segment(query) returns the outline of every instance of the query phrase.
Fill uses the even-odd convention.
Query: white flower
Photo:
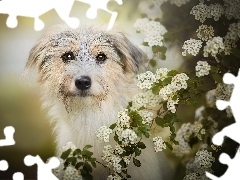
[[[214,159],[216,158],[212,157],[212,153],[207,151],[208,150],[200,150],[202,151],[198,151],[196,154],[195,159],[195,164],[196,162],[199,168],[201,167],[208,168],[209,168],[213,165],[211,164],[216,160]]]
[[[166,78],[168,73],[169,71],[171,71],[166,68],[160,68],[156,70],[156,74],[155,75],[157,80],[161,80],[162,81]]]
[[[199,52],[199,51],[202,46],[202,41],[200,40],[196,40],[191,38],[190,40],[185,41],[183,46],[182,49],[186,50],[184,51],[183,51],[182,55],[185,55],[187,51],[188,53],[189,54],[193,54],[191,55],[196,56]]]
[[[207,41],[206,43],[206,47],[205,45],[203,50],[204,52],[203,56],[204,54],[204,57],[208,57],[208,54],[210,54],[218,61],[217,57],[215,56],[219,53],[223,51],[224,51],[225,48],[224,47],[223,38],[221,37],[216,37],[212,38],[213,39]]]
[[[201,23],[203,23],[206,19],[207,18],[211,17],[210,10],[208,6],[202,3],[199,3],[199,5],[194,6],[190,12],[190,14],[194,15],[196,20],[200,20]]]
[[[98,140],[100,143],[105,142],[109,142],[109,136],[112,132],[112,130],[106,126],[101,126],[95,133],[98,139]]]
[[[154,74],[150,71],[148,71],[146,72],[141,74],[137,76],[139,83],[138,81],[137,85],[140,89],[144,89],[145,88],[150,89],[152,87],[153,83],[157,82],[156,81],[156,78]]]
[[[212,38],[214,35],[214,30],[212,26],[202,25],[204,24],[200,25],[196,32],[197,32],[197,37],[202,40],[204,41],[208,41],[207,40]]]
[[[221,5],[217,3],[213,4],[212,3],[209,7],[210,13],[212,17],[213,15],[213,19],[216,21],[218,21],[220,17],[224,14],[224,7]]]
[[[121,180],[121,177],[119,175],[115,174],[113,175],[109,175],[107,178],[107,180]]]
[[[128,115],[128,109],[125,109],[123,110],[118,113],[118,117],[117,124],[119,127],[125,127],[129,128],[130,126],[130,117]]]
[[[240,5],[240,1],[238,0],[223,0],[225,8],[225,15],[227,18],[228,19],[234,18],[236,19],[240,19],[240,13],[239,9]]]
[[[77,170],[74,166],[70,165],[69,165],[64,172],[63,179],[64,180],[81,180],[83,179],[81,175],[80,176],[80,171]]]
[[[191,0],[170,0],[171,4],[174,4],[179,7],[183,5],[184,4],[185,4]]]
[[[203,76],[208,75],[211,68],[211,66],[205,61],[199,61],[198,60],[197,65],[195,68],[196,72],[196,76],[200,77]]]
[[[163,137],[158,136],[156,137],[154,137],[153,140],[155,147],[154,148],[155,152],[158,152],[164,150],[162,149],[166,149],[166,145],[163,139],[161,138]]]
[[[163,44],[162,39],[163,41],[163,36],[167,31],[165,27],[159,22],[155,21],[150,21],[149,19],[145,18],[141,19],[137,19],[135,23],[134,22],[134,27],[135,27],[137,31],[139,31],[145,35],[144,42],[147,42],[149,46],[162,46]]]

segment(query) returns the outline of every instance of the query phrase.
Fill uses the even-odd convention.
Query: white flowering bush
[[[227,72],[237,75],[240,64],[240,21],[239,0],[225,0],[221,1],[211,0],[190,1],[186,0],[149,0],[151,7],[160,8],[162,14],[155,19],[151,19],[148,14],[144,14],[134,21],[133,28],[143,35],[142,45],[151,50],[149,61],[151,69],[136,76],[137,86],[142,92],[135,95],[127,107],[119,112],[116,118],[116,122],[110,126],[101,126],[95,133],[100,143],[106,143],[102,151],[102,164],[97,161],[89,150],[89,145],[82,150],[72,146],[64,149],[61,158],[61,166],[53,171],[58,174],[60,170],[64,169],[64,178],[68,180],[70,176],[79,179],[81,174],[85,179],[91,179],[91,173],[96,165],[104,166],[112,170],[107,179],[127,179],[131,177],[131,172],[127,171],[128,166],[131,161],[137,167],[143,165],[138,158],[146,147],[142,140],[146,138],[151,138],[154,145],[153,153],[161,151],[166,152],[178,160],[175,165],[182,171],[176,172],[174,179],[208,179],[205,175],[205,171],[221,175],[227,169],[215,161],[223,151],[235,156],[235,150],[238,146],[235,142],[228,140],[221,146],[214,146],[211,141],[213,135],[224,127],[234,122],[230,107],[220,112],[215,105],[216,99],[229,100],[233,89],[233,85],[225,85],[222,81],[223,75]],[[178,48],[180,52],[174,61],[183,58],[185,63],[178,69],[172,69],[161,67],[161,60],[168,59],[166,52],[173,46]],[[113,138],[114,143],[109,144],[110,134]],[[169,133],[161,134],[163,129],[168,129]],[[135,2],[135,6],[140,2]]]

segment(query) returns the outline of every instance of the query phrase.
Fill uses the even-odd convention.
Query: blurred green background
[[[0,171],[0,179],[12,179],[12,175],[16,172],[22,172],[26,179],[36,179],[36,164],[32,167],[28,167],[24,165],[23,160],[26,155],[39,155],[44,161],[54,155],[54,137],[51,130],[51,126],[49,125],[46,110],[41,109],[41,103],[40,103],[37,89],[26,85],[20,79],[31,48],[43,32],[47,30],[51,26],[55,24],[64,23],[59,17],[55,10],[51,10],[39,17],[45,22],[45,28],[38,32],[34,30],[34,19],[32,18],[18,16],[18,26],[12,30],[6,26],[7,14],[0,14],[0,139],[4,139],[3,129],[7,126],[13,126],[15,130],[14,138],[16,142],[15,146],[0,147],[0,160],[4,159],[8,161],[9,165],[9,169],[5,172]],[[144,1],[134,0],[123,0],[123,5],[119,6],[116,2],[112,1],[108,4],[109,9],[117,11],[118,15],[116,23],[136,45],[140,45],[142,41],[142,35],[136,34],[133,25],[137,18],[141,18],[141,13],[149,13],[154,18],[159,17],[155,14],[161,14],[160,9],[150,10]],[[106,12],[99,9],[97,18],[93,20],[86,19],[85,14],[90,5],[75,1],[70,16],[79,18],[81,25],[102,24],[108,24],[111,15]],[[178,69],[183,62],[179,51],[175,47],[171,47],[167,53],[167,60],[159,62],[159,66],[171,69]]]

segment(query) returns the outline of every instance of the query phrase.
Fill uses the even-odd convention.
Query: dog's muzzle
[[[91,81],[90,77],[86,76],[81,76],[81,77],[76,79],[75,81],[75,85],[78,89],[83,91],[89,89],[91,86]]]

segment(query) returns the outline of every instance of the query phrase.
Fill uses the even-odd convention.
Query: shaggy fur
[[[103,144],[98,143],[94,132],[100,127],[104,125],[108,126],[116,121],[118,112],[126,107],[127,104],[138,91],[134,76],[145,68],[145,60],[147,59],[144,53],[135,46],[120,32],[106,32],[98,28],[81,28],[74,30],[64,26],[55,26],[42,36],[35,46],[32,49],[26,67],[26,71],[36,66],[38,69],[38,80],[43,106],[49,109],[49,114],[51,117],[51,122],[54,126],[54,131],[56,135],[57,151],[69,141],[74,143],[77,147],[82,148],[87,144],[93,145],[94,157],[101,161],[101,156]],[[141,157],[142,167],[138,168],[131,165],[129,171],[134,179],[150,179],[155,180],[170,179],[169,168],[164,157],[161,153],[154,153],[153,148],[153,144],[151,140],[146,140],[147,150],[143,150]],[[75,83],[76,79],[87,75],[91,80],[91,87],[83,91],[76,87]],[[99,166],[94,172],[94,179],[106,179],[109,171]],[[100,54],[106,55],[106,60],[98,60],[96,57]],[[67,61],[63,56],[67,54],[71,56]]]

